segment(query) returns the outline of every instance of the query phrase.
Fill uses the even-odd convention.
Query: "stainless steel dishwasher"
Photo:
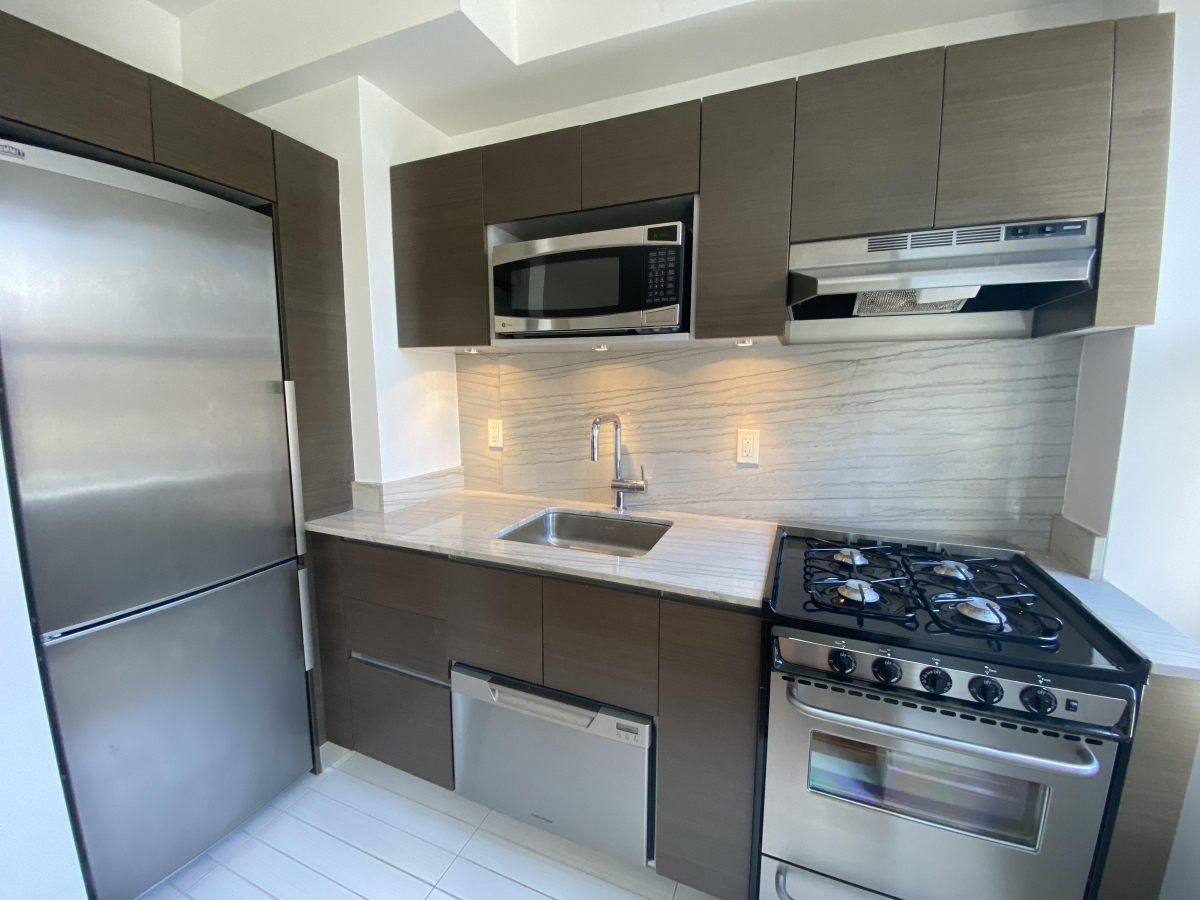
[[[456,792],[489,808],[635,865],[646,865],[652,857],[653,825],[653,719],[457,664],[451,674],[455,784]]]

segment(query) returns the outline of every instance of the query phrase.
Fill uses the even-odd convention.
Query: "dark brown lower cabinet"
[[[546,686],[601,702],[651,715],[658,711],[658,686],[659,600],[654,597],[596,586],[546,578],[543,582],[543,638],[544,682]]]
[[[349,662],[349,674],[355,749],[361,753],[450,790],[454,788],[453,769],[450,688],[446,686],[357,660],[352,658]]]
[[[536,684],[543,683],[542,648],[542,578],[533,575],[467,564],[450,565],[447,604],[449,630],[448,651],[450,660]]]
[[[449,678],[446,649],[447,629],[445,621],[398,610],[388,607],[344,597],[346,641],[347,648],[364,656],[443,680]]]
[[[340,538],[309,531],[307,538],[308,545],[307,562],[312,574],[313,606],[317,622],[318,647],[324,712],[323,718],[324,730],[317,737],[350,749],[354,747],[351,717],[344,615],[341,582]]]
[[[760,682],[760,617],[665,600],[661,602],[657,776],[656,872],[725,900],[747,900],[756,861],[753,857],[754,805]]]

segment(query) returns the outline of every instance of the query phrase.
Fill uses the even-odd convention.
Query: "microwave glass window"
[[[614,255],[601,257],[546,261],[538,260],[527,266],[521,266],[512,271],[511,301],[514,313],[523,313],[535,317],[548,313],[560,317],[573,311],[613,308],[620,306],[620,259]]]
[[[811,791],[965,833],[1030,849],[1037,848],[1048,797],[1048,787],[1037,783],[817,732],[812,732],[808,785]]]

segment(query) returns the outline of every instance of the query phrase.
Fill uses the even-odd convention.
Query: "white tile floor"
[[[642,868],[634,868],[490,810],[432,784],[368,758],[328,744],[322,750],[325,768],[320,776],[305,775],[264,809],[203,855],[142,896],[139,900],[547,900],[712,900],[708,896]]]

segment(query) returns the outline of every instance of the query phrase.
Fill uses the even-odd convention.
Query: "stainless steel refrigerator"
[[[258,212],[134,172],[26,145],[0,143],[0,338],[8,461],[32,617],[41,647],[71,800],[96,900],[130,900],[189,861],[269,801],[312,765],[287,421],[282,374],[271,219]]]

